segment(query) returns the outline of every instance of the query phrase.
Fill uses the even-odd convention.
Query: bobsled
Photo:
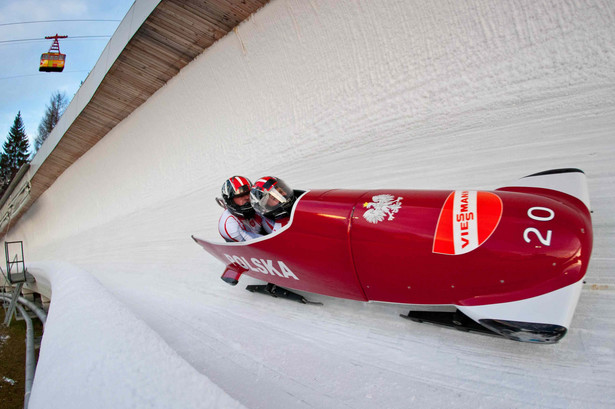
[[[557,169],[530,175],[508,186],[490,190],[318,190],[298,191],[289,223],[278,232],[248,242],[220,243],[192,237],[205,250],[224,264],[223,280],[234,285],[244,274],[268,283],[258,288],[273,295],[295,294],[294,290],[353,300],[427,306],[449,306],[455,311],[410,311],[406,317],[414,321],[440,324],[466,331],[477,331],[525,342],[554,343],[564,337],[570,325],[580,294],[591,253],[593,238],[589,198],[585,174],[579,169]]]

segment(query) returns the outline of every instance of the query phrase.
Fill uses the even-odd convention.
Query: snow
[[[381,2],[274,0],[196,59],[63,174],[10,231],[7,240],[24,240],[27,263],[42,291],[53,295],[30,403],[30,408],[137,407],[361,408],[454,407],[491,408],[609,408],[615,400],[615,227],[613,182],[615,177],[615,8],[612,1],[419,2],[402,0]],[[305,295],[324,306],[303,305],[245,292],[246,279],[233,288],[218,279],[224,267],[191,241],[190,235],[214,239],[220,210],[213,200],[225,178],[239,173],[255,179],[268,173],[281,177],[295,189],[348,188],[493,189],[532,173],[558,167],[579,167],[588,175],[595,239],[593,256],[570,331],[558,345],[534,345],[453,331],[400,319],[409,307],[342,300],[311,294]]]
[[[87,402],[86,406],[103,408],[128,407],[169,408],[168,401],[181,408],[219,407],[238,408],[244,407],[226,394],[206,377],[199,373],[166,344],[154,331],[132,313],[102,286],[93,276],[69,265],[45,265],[45,271],[51,271],[49,278],[53,289],[53,298],[45,331],[44,338],[53,340],[52,352],[47,351],[47,343],[43,348],[36,372],[35,387],[30,399],[29,407],[80,407]],[[39,270],[34,262],[29,269],[34,272]],[[73,362],[67,366],[67,357],[72,357]],[[165,396],[164,400],[155,398]]]
[[[17,382],[16,381],[10,378],[8,378],[3,376],[2,380],[5,382],[11,384],[9,385],[13,385]]]

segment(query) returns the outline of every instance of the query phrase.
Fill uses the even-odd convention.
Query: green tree
[[[59,120],[68,104],[68,101],[65,94],[57,91],[52,94],[44,116],[41,121],[38,128],[38,134],[34,142],[34,151],[36,152],[40,148]]]
[[[22,165],[28,161],[30,144],[28,139],[20,112],[19,111],[9,132],[8,137],[3,146],[4,151],[0,156],[0,182],[2,182],[2,193],[6,188],[12,179]]]
[[[0,196],[3,194],[11,180],[12,174],[9,164],[8,156],[3,152],[0,155]]]

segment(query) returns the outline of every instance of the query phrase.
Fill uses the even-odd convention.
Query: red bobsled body
[[[237,243],[213,243],[194,238],[203,248],[227,265],[225,274],[236,277],[245,274],[282,287],[355,300],[409,304],[454,305],[477,322],[493,330],[494,321],[547,325],[549,335],[554,327],[567,329],[579,296],[582,279],[586,272],[592,246],[592,228],[583,173],[575,170],[559,170],[535,175],[519,185],[491,191],[360,190],[311,190],[300,196],[293,209],[290,223],[280,232],[252,241]],[[527,340],[517,334],[508,338]],[[544,188],[553,185],[564,189]]]

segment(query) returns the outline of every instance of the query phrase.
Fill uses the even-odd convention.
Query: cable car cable
[[[18,25],[23,24],[45,23],[58,22],[119,22],[122,20],[100,19],[74,19],[70,20],[46,20],[32,21],[18,22],[4,23],[0,23],[0,26]]]
[[[0,80],[4,80],[20,78],[25,77],[38,76],[42,76],[45,74],[37,73],[35,74],[28,74],[12,76],[4,77],[0,77]],[[73,70],[69,71],[63,71],[63,73],[82,73],[89,72],[92,70]]]
[[[32,39],[22,39],[8,40],[4,40],[0,41],[0,44],[6,44],[19,42],[38,41],[49,41],[46,39],[34,38]],[[112,36],[110,35],[102,35],[100,36],[72,36],[68,38],[63,40],[64,41],[72,40],[76,39],[97,38],[103,39],[101,38],[109,38]]]

